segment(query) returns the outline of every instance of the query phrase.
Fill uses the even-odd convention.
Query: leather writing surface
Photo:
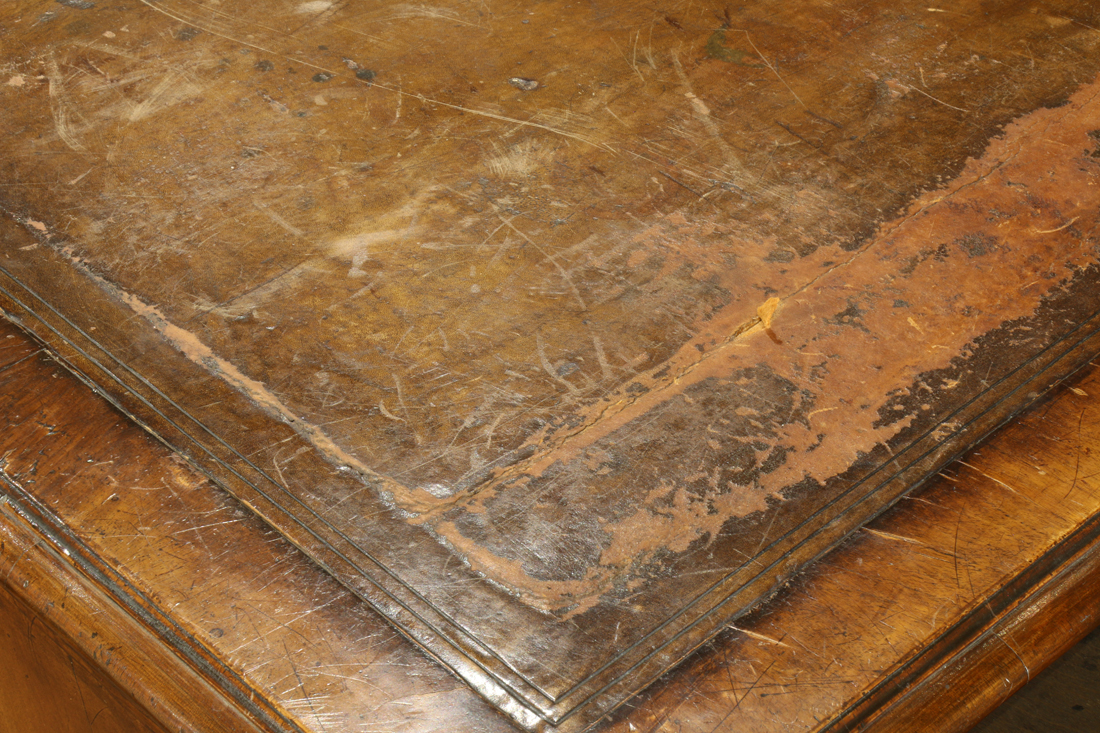
[[[1029,71],[931,42],[927,27],[978,39],[989,24],[889,11],[782,10],[706,8],[637,23],[627,3],[578,16],[550,3],[540,9],[261,3],[229,13],[187,2],[151,2],[123,10],[67,4],[38,15],[27,2],[5,8],[6,67],[4,292],[6,307],[92,381],[193,459],[524,725],[582,726],[622,700],[792,573],[1097,349],[1096,135],[1095,70],[1077,58]],[[1005,7],[998,26],[1043,48],[1095,45],[1087,28]],[[877,60],[899,47],[940,59],[916,75]],[[422,44],[428,23],[478,36]]]

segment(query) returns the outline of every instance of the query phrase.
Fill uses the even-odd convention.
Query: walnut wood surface
[[[505,733],[513,727],[469,688],[393,631],[391,626],[233,500],[79,383],[22,334],[0,323],[0,415],[5,499],[0,524],[0,578],[11,592],[46,616],[171,730],[457,731]],[[687,662],[595,729],[603,731],[659,731],[890,730],[900,721],[944,731],[963,730],[1096,624],[1095,595],[1099,587],[1097,517],[1100,512],[1100,367],[1092,366],[997,435],[793,580],[776,598],[702,648]]]
[[[640,13],[633,2],[569,12],[564,5],[418,8],[270,0],[228,13],[212,4],[170,0],[133,5],[13,2],[3,8],[5,86],[2,293],[5,308],[151,430],[169,441],[523,726],[584,729],[709,637],[1100,348],[1097,11],[1088,4],[920,6],[694,5]],[[429,25],[459,29],[445,42],[423,46]]]
[[[609,730],[770,731],[774,730],[883,731],[965,731],[1097,625],[1096,604],[1100,586],[1100,525],[1097,476],[1100,367],[1095,362],[1080,378],[1006,428],[811,568],[776,597],[635,702],[642,719],[625,717]]]
[[[166,733],[167,729],[158,723],[148,710],[108,675],[101,666],[48,620],[0,582],[0,733],[93,733]]]

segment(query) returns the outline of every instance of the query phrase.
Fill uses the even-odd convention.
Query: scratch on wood
[[[751,638],[785,648],[794,648],[779,640],[731,624],[728,628],[741,633]]]
[[[407,92],[372,79],[368,84],[373,88],[377,88],[399,96],[399,100],[407,97],[417,99],[423,102],[453,109],[467,113],[520,126],[541,129],[554,134],[581,142],[617,155],[616,149],[605,143],[596,141],[563,129],[497,114],[484,110],[462,106],[427,97],[423,94]],[[169,12],[151,0],[139,0],[146,6],[179,22],[191,25],[211,34],[269,54],[283,58],[290,62],[320,71],[333,77],[345,75],[338,69],[331,69],[288,55],[280,53],[254,43],[236,37],[191,18],[186,18]]]
[[[78,116],[71,106],[60,69],[52,53],[46,60],[46,73],[49,83],[49,94],[51,111],[58,136],[68,147],[77,152],[86,152],[86,148],[78,136],[73,119]]]
[[[864,527],[863,530],[869,534],[885,539],[923,546],[925,546],[925,544],[917,540],[908,537],[878,530],[872,529],[868,527]]]

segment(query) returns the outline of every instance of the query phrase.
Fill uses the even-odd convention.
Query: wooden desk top
[[[484,8],[265,1],[232,11],[188,0],[118,4],[64,0],[44,12],[38,2],[10,2],[0,13],[4,156],[0,163],[0,302],[75,371],[327,570],[333,594],[363,599],[518,725],[578,732],[598,722],[694,650],[728,628],[813,561],[1100,350],[1100,93],[1096,10],[1065,4],[955,7],[696,5],[651,11],[623,2],[578,11],[562,3]],[[48,412],[42,423],[69,436],[53,470],[89,483],[81,492],[37,477],[48,451],[37,443],[10,443],[11,506],[72,556],[123,607],[252,717],[285,726],[302,717],[220,638],[200,622],[212,598],[190,613],[156,558],[122,552],[111,537],[204,538],[176,571],[191,574],[221,558],[193,520],[239,507],[127,426],[125,459],[79,438],[115,421],[71,421],[69,398],[23,387],[10,409]],[[962,598],[958,548],[950,642],[921,636],[887,679],[877,666],[824,715],[854,721],[892,697],[888,686],[935,666],[965,634],[992,633],[966,606],[977,599],[1003,611],[1090,542],[1090,507],[1045,518],[1027,559],[1009,570],[1021,585],[995,592],[992,579]],[[247,568],[280,568],[233,518],[227,548],[244,566],[216,570],[236,588]],[[95,524],[125,495],[112,489],[95,509],[82,503],[131,476],[137,535]],[[327,664],[372,667],[373,650],[347,639]],[[102,479],[64,463],[76,448],[104,453]],[[863,531],[880,540],[938,548],[910,527]],[[682,707],[657,693],[614,725]],[[786,636],[755,630],[748,637],[777,647],[764,675],[792,648]],[[12,378],[32,369],[27,343],[13,334]],[[291,604],[312,619],[319,600],[302,596]],[[446,39],[424,46],[429,28],[447,29]],[[285,643],[299,691],[307,684]]]
[[[0,580],[96,662],[170,731],[349,731],[506,733],[515,729],[510,722],[256,517],[58,366],[42,348],[8,325],[0,325],[0,442],[4,484],[0,515]],[[595,729],[627,733],[862,730],[963,731],[1095,626],[1100,590],[1100,369],[1091,365],[997,434],[788,583],[777,596],[721,634]],[[14,632],[34,635],[34,623]]]

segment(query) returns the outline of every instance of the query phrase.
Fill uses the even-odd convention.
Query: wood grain
[[[57,366],[19,332],[0,323],[5,508],[0,546],[5,587],[49,619],[171,730],[387,731],[503,733],[514,728],[471,690],[400,636],[363,603],[217,488]],[[601,731],[737,731],[890,729],[900,720],[920,720],[939,730],[962,730],[1096,624],[1092,597],[1100,583],[1095,525],[1100,503],[1097,493],[1100,368],[1092,366],[953,467],[793,580],[775,599],[727,631],[597,729]],[[197,677],[208,682],[191,688],[166,683]],[[224,672],[215,676],[202,660],[217,660]],[[1005,657],[1008,643],[1027,662]],[[156,619],[170,620],[174,634],[157,627]]]
[[[641,14],[628,2],[571,15],[559,6],[380,8],[269,1],[230,15],[212,6],[169,0],[126,7],[70,2],[43,14],[27,1],[3,9],[8,106],[0,199],[4,308],[132,416],[172,445],[523,726],[583,730],[958,454],[1100,348],[1095,9],[1084,3],[965,5],[948,14],[922,6],[694,6]],[[428,49],[420,41],[429,23],[466,31]],[[243,685],[219,660],[223,686]],[[221,659],[182,640],[197,660]]]
[[[628,715],[611,730],[700,730],[925,730],[964,731],[1096,625],[1095,596],[1097,586],[1096,407],[1099,368],[1093,365],[1081,379],[1003,430],[802,575],[784,594],[751,616],[637,704],[639,713],[662,697],[671,707],[646,716],[644,725]]]
[[[7,733],[55,733],[59,731],[119,733],[165,733],[166,729],[136,700],[122,688],[62,632],[0,583],[0,731]]]

